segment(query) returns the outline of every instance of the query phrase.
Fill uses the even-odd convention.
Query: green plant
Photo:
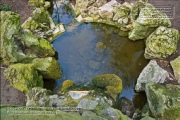
[[[3,5],[0,5],[0,11],[11,11],[12,9],[12,5],[5,4],[1,4]]]

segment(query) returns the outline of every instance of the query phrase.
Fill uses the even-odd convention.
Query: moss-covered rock
[[[69,89],[75,86],[75,82],[71,80],[65,80],[62,84],[60,91],[61,92],[67,91]]]
[[[180,56],[178,57],[174,60],[170,62],[174,72],[174,74],[179,84],[180,82]]]
[[[102,117],[107,118],[109,120],[131,120],[129,117],[121,113],[122,112],[118,110],[110,107],[105,109],[104,109],[99,112],[98,115]]]
[[[55,58],[51,57],[46,57],[48,58],[38,58],[34,59],[32,63],[34,64],[34,66],[43,77],[43,78],[52,79],[58,79],[62,77],[62,76],[59,64],[58,63]]]
[[[133,7],[131,8],[137,9],[135,11],[132,9],[131,14],[131,18],[133,22],[133,28],[131,32],[129,34],[129,38],[132,40],[136,40],[143,39],[149,36],[157,27],[162,26],[170,27],[171,25],[171,23],[169,19],[166,14],[161,12],[158,10],[152,5],[148,3],[144,2],[137,2],[135,5],[135,7],[138,7],[139,9]],[[136,14],[138,14],[138,10],[140,10],[139,15]],[[137,20],[136,18],[137,16]],[[136,15],[133,15],[134,14]]]
[[[33,11],[32,12],[32,17],[30,17],[22,24],[22,28],[30,31],[35,35],[37,35],[50,41],[51,42],[58,36],[64,32],[65,30],[62,24],[55,25],[54,21],[52,20],[51,16],[48,11],[47,8],[51,7],[50,6],[50,2],[42,0],[37,0],[39,1],[34,0],[30,0],[29,3],[31,5],[35,7]]]
[[[28,3],[30,5],[34,7],[39,7],[44,5],[45,4],[45,0],[29,0]]]
[[[45,39],[39,37],[34,35],[33,34],[29,32],[25,32],[22,37],[22,41],[23,41],[26,47],[26,54],[29,56],[33,56],[34,54],[34,57],[42,57],[53,56],[55,53],[55,51],[53,47],[50,42]]]
[[[146,41],[146,46],[145,53],[144,55],[146,59],[151,59],[158,58],[160,59],[167,58],[167,57],[175,52],[176,52],[177,48],[177,44],[179,39],[179,31],[175,29],[171,28],[167,28],[163,26],[158,27],[151,35],[150,34]]]
[[[156,119],[169,120],[178,120],[180,117],[180,100],[179,102],[180,96],[180,86],[178,85],[173,85],[169,84],[165,85],[161,85],[153,83],[148,83],[146,86],[145,92],[146,92],[148,102],[149,106],[150,109],[153,115]]]
[[[22,50],[23,44],[18,38],[20,30],[20,16],[17,14],[13,12],[7,11],[9,12],[1,11],[0,14],[0,27],[1,25],[0,31],[1,35],[0,40],[1,44],[0,45],[1,51],[1,55],[0,55],[3,59],[3,63],[7,65],[12,64],[10,63],[20,62],[26,57]]]
[[[106,93],[111,96],[115,101],[117,96],[120,92],[121,94],[122,88],[122,81],[119,77],[114,74],[105,74],[103,75],[96,76],[92,79],[92,83],[95,84],[93,85],[101,88],[106,88],[107,92],[106,90]]]
[[[18,63],[20,64],[14,64],[9,66],[4,72],[5,77],[10,81],[10,85],[19,90],[27,93],[29,89],[30,89],[37,86],[42,87],[43,87],[43,85],[42,76],[38,74],[38,73],[33,64],[24,64]]]

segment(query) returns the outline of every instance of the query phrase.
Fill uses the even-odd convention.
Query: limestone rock
[[[151,59],[158,58],[160,59],[167,58],[167,57],[175,52],[176,52],[177,48],[177,44],[179,39],[179,31],[175,29],[171,28],[168,28],[162,26],[158,27],[151,35],[150,34],[146,41],[146,46],[145,53],[144,55],[146,59]]]
[[[1,35],[0,40],[1,44],[0,45],[1,51],[1,55],[0,55],[3,59],[3,63],[7,65],[12,64],[10,63],[20,62],[26,57],[22,50],[23,45],[22,41],[19,40],[18,35],[19,37],[20,27],[20,16],[17,14],[13,12],[7,11],[9,12],[1,11],[0,14],[0,24],[1,28],[0,31]]]
[[[170,119],[174,120],[178,120],[180,117],[180,86],[178,85],[173,85],[169,84],[165,85],[161,85],[153,83],[148,83],[146,86],[145,91],[146,93],[149,106],[150,109],[153,115],[156,119],[161,119],[166,120]]]
[[[165,83],[165,81],[168,76],[169,79],[169,75],[168,72],[160,67],[156,62],[157,61],[151,60],[149,63],[143,70],[140,74],[137,80],[137,82],[135,88],[136,91],[143,91],[145,90],[145,86],[146,84],[151,82],[158,83]]]
[[[32,63],[33,63],[35,67],[38,71],[43,77],[43,78],[50,79],[56,79],[54,80],[61,78],[62,74],[61,75],[60,67],[58,63],[55,58],[51,57],[46,57],[48,58],[38,58],[34,59]]]
[[[23,40],[27,49],[26,51],[27,51],[26,55],[27,53],[29,56],[36,55],[33,57],[42,57],[53,56],[55,53],[55,51],[53,47],[50,42],[47,41],[47,40],[34,35],[33,34],[29,32],[25,32],[22,37],[22,42]]]
[[[175,76],[178,81],[179,84],[180,82],[180,56],[178,57],[174,60],[170,62],[173,69],[174,73]]]
[[[81,98],[89,94],[91,92],[89,91],[69,91],[68,93],[71,97],[72,99],[76,100]]]
[[[143,3],[141,4],[140,3],[139,1],[137,4],[138,5],[140,9],[140,11],[139,15],[134,15],[134,17],[137,16],[138,16],[136,20],[132,20],[133,22],[133,28],[131,32],[129,34],[129,38],[132,40],[136,40],[143,39],[149,36],[155,29],[156,28],[160,26],[164,26],[169,27],[171,26],[171,23],[169,19],[166,14],[163,13],[158,10],[152,5],[148,3]],[[137,13],[133,13],[133,9],[131,14],[139,14]],[[139,5],[139,4],[140,4],[140,7]],[[131,18],[133,19],[135,18]]]
[[[43,85],[42,76],[38,74],[38,73],[34,66],[32,65],[34,64],[24,64],[18,63],[20,64],[15,64],[11,65],[5,70],[4,74],[6,78],[10,81],[10,85],[19,90],[27,93],[30,89],[37,86],[38,87],[43,87]]]
[[[28,91],[27,98],[26,106],[33,107],[47,107],[49,103],[49,97],[50,91],[47,90],[40,87],[35,87],[33,88]]]
[[[98,104],[98,102],[91,100],[87,99],[83,99],[78,103],[77,108],[80,108],[84,110],[94,110]]]
[[[96,76],[92,79],[92,83],[95,84],[93,85],[101,88],[106,88],[107,92],[106,90],[106,93],[111,96],[115,101],[117,96],[120,92],[121,94],[122,88],[122,81],[119,77],[114,74],[104,74],[102,75]]]

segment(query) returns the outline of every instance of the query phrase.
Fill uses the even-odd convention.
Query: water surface
[[[101,24],[89,23],[84,23],[80,24],[76,23],[72,23],[65,26],[66,32],[57,38],[53,43],[53,45],[58,53],[58,61],[61,67],[62,67],[63,75],[62,79],[57,80],[56,87],[60,87],[62,82],[65,80],[70,79],[76,82],[76,84],[91,84],[91,81],[94,76],[104,74],[116,74],[122,79],[123,83],[123,90],[120,97],[125,97],[132,100],[135,95],[134,88],[135,83],[139,75],[143,68],[147,65],[148,61],[143,57],[145,45],[143,40],[137,41],[135,42],[130,40],[126,37],[122,37],[118,35],[119,30],[113,27]]]

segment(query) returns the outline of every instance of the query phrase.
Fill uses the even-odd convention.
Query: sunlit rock
[[[49,103],[49,95],[51,92],[46,89],[39,87],[35,87],[31,89],[28,91],[27,97],[26,106],[33,107],[45,107],[45,106],[47,107]]]
[[[91,92],[89,91],[69,91],[68,93],[71,97],[72,99],[77,100],[75,99],[80,99],[80,98],[85,96],[89,94]]]
[[[129,34],[129,38],[132,40],[136,40],[143,39],[149,36],[155,29],[156,28],[160,26],[164,26],[169,27],[171,26],[171,23],[169,19],[166,14],[161,12],[158,10],[152,5],[148,3],[143,3],[139,2],[136,4],[140,3],[139,4],[141,3],[143,5],[139,6],[141,8],[139,14],[140,15],[136,15],[139,13],[131,13],[131,15],[134,14],[136,14],[132,17],[135,17],[130,19],[134,19],[136,20],[132,20],[133,22],[133,28],[131,32]],[[136,16],[138,16],[137,19],[136,18]],[[133,9],[132,12],[134,12]],[[136,7],[135,9],[137,9]]]
[[[34,59],[32,63],[33,63],[35,67],[38,71],[43,77],[43,78],[50,79],[56,79],[54,80],[61,78],[62,74],[61,75],[60,67],[58,63],[55,58],[51,57],[46,57],[48,58],[38,58]]]
[[[38,74],[37,70],[36,69],[33,64],[22,64],[18,63],[20,64],[14,64],[9,66],[4,72],[5,77],[10,81],[10,85],[19,90],[23,92],[27,92],[26,93],[32,88],[37,86],[38,87],[43,87],[43,83],[42,76]]]
[[[180,82],[180,56],[178,57],[174,60],[170,62],[174,72],[174,74],[179,84]]]
[[[4,58],[3,59],[3,63],[7,65],[12,64],[10,63],[20,62],[26,57],[22,50],[24,46],[22,42],[19,37],[20,29],[20,16],[17,14],[13,12],[8,11],[10,12],[1,11],[0,14],[0,31],[1,35],[0,40],[1,44],[0,45],[1,52],[0,57]]]
[[[117,96],[120,92],[121,94],[122,88],[122,81],[119,77],[114,74],[105,74],[103,75],[96,76],[92,79],[92,83],[95,84],[93,85],[101,88],[106,88],[106,93],[111,96],[115,101]]]
[[[82,116],[88,118],[88,119],[97,120],[106,120],[108,119],[95,115],[97,114],[91,111],[84,111],[82,114]]]
[[[151,35],[149,35],[146,41],[146,46],[145,53],[144,55],[146,59],[151,59],[158,58],[160,59],[167,58],[167,57],[175,52],[176,52],[177,48],[177,46],[179,38],[179,31],[175,29],[171,28],[168,28],[162,26],[158,27]]]
[[[158,83],[165,83],[167,77],[168,79],[169,77],[169,76],[168,72],[160,67],[156,62],[157,61],[151,60],[149,63],[143,70],[140,74],[137,80],[137,82],[135,88],[136,91],[143,91],[145,90],[145,86],[146,84],[151,82]]]
[[[23,41],[27,49],[26,48],[26,53],[28,56],[32,56],[35,55],[35,57],[42,57],[53,56],[55,53],[55,51],[53,47],[50,42],[43,38],[37,37],[39,36],[33,35],[33,34],[29,32],[25,32],[22,37],[22,41]]]
[[[161,85],[153,83],[148,83],[146,86],[145,90],[147,97],[148,102],[150,110],[151,110],[153,116],[157,119],[170,120],[170,119],[174,120],[178,120],[180,117],[180,86],[178,85],[173,85],[169,84],[165,85]]]

